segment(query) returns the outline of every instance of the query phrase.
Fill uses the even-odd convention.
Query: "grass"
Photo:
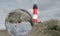
[[[10,36],[6,30],[0,30],[0,36]]]
[[[38,28],[36,29],[34,29],[34,26],[32,32],[27,35],[30,36],[60,36],[60,21],[56,20],[48,20],[50,21],[46,21],[42,23],[38,23]],[[10,36],[6,30],[0,30],[0,36]],[[56,27],[55,28],[55,26],[56,26]],[[57,29],[56,30],[56,28],[57,28]]]
[[[34,29],[34,26],[32,32],[27,35],[30,36],[60,36],[60,21],[59,20],[55,20],[51,19],[53,20],[49,20],[42,23],[39,23],[38,28],[36,29]]]

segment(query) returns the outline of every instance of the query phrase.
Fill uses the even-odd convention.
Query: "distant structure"
[[[33,21],[35,24],[38,23],[38,14],[37,16],[38,12],[37,11],[38,7],[37,9],[37,4],[34,4],[33,9]]]

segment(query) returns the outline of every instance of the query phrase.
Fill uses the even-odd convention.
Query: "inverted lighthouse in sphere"
[[[37,13],[38,15],[37,8],[38,10],[37,4],[34,4],[33,9],[33,22],[36,23],[38,22],[38,16]]]

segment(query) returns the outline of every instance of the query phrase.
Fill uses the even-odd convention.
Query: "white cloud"
[[[21,4],[23,4],[23,0],[15,0]]]

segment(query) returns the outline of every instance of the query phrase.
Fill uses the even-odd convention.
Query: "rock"
[[[6,22],[15,23],[19,22],[18,23],[26,21],[24,22],[28,22],[27,21],[31,23],[31,25],[33,25],[32,18],[32,17],[29,12],[23,9],[14,9],[16,10],[12,10],[7,17],[5,21]]]
[[[7,30],[10,34],[10,35],[15,36],[21,36],[19,35],[23,36],[24,34],[24,36],[28,34],[26,33],[29,33],[32,29],[33,24],[32,19],[32,17],[29,12],[23,9],[16,9],[12,11],[11,11],[7,17],[5,21],[5,25]]]

